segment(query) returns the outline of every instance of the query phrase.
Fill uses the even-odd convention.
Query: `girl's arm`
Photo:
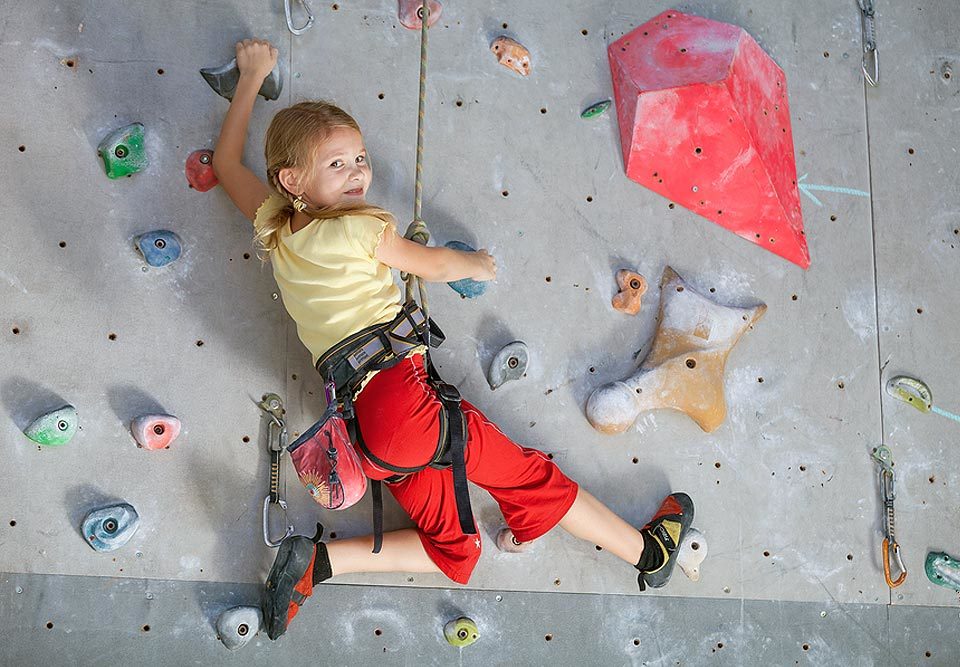
[[[401,237],[392,226],[389,226],[375,252],[376,259],[393,268],[416,275],[430,282],[448,282],[468,278],[480,281],[495,280],[497,267],[495,259],[485,250],[474,252],[465,252],[443,247],[428,247]]]
[[[278,50],[261,40],[244,40],[236,45],[238,67],[241,73],[237,88],[223,123],[218,141],[214,151],[213,169],[221,185],[235,205],[248,219],[253,220],[258,208],[270,194],[269,187],[241,162],[250,116],[261,84],[276,64]]]

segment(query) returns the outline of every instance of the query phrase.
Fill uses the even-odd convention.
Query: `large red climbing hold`
[[[202,149],[193,152],[188,157],[185,164],[185,172],[188,183],[190,187],[200,192],[205,192],[218,185],[218,180],[213,169],[213,151],[208,149]]]
[[[741,27],[667,10],[608,46],[626,174],[633,180],[806,269],[810,263],[800,205],[785,76],[782,70]]]

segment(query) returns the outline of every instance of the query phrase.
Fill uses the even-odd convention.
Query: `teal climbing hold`
[[[76,409],[71,405],[66,405],[56,410],[40,416],[25,429],[24,434],[31,440],[41,445],[56,446],[67,444],[75,434],[79,423]]]
[[[98,153],[103,160],[107,176],[112,179],[117,179],[140,171],[146,168],[148,161],[144,144],[144,125],[138,122],[118,129],[106,137],[98,147]]]
[[[182,243],[179,237],[174,232],[167,230],[157,230],[138,236],[135,240],[136,248],[142,255],[147,264],[153,267],[163,267],[179,258],[182,251]]]
[[[468,278],[446,283],[463,298],[475,298],[480,296],[486,292],[486,282],[481,282]],[[458,241],[451,241],[445,244],[445,247],[466,252],[476,252],[476,249],[465,243]]]
[[[125,503],[121,503],[117,505],[96,510],[88,514],[83,523],[82,530],[84,537],[93,549],[100,552],[107,552],[115,550],[125,545],[138,529],[140,521],[138,513],[132,505]]]

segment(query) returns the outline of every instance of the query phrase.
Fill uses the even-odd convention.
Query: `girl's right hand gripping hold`
[[[497,265],[495,259],[485,248],[471,253],[444,247],[428,247],[401,237],[391,225],[385,232],[382,240],[376,249],[375,256],[379,261],[400,271],[416,275],[427,281],[434,282],[450,282],[467,278],[479,281],[488,281],[496,279]]]

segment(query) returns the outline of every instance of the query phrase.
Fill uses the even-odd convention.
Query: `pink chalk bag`
[[[349,434],[346,422],[338,408],[334,382],[326,382],[325,389],[328,406],[320,419],[287,448],[300,480],[313,499],[325,509],[334,510],[347,509],[359,501],[366,492],[367,482]]]

